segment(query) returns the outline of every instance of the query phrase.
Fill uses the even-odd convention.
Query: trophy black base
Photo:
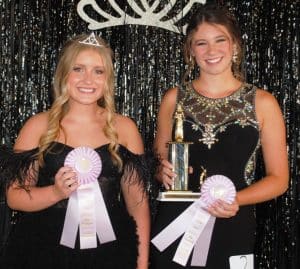
[[[182,202],[194,201],[200,198],[200,193],[196,192],[188,191],[167,191],[163,192],[160,192],[157,199],[158,201],[173,202],[183,201]]]

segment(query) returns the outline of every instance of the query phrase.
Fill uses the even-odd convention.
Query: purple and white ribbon
[[[161,251],[163,251],[179,237],[183,234],[183,236],[178,246],[175,254],[172,260],[182,265],[182,266],[186,266],[189,256],[194,248],[191,264],[193,266],[205,266],[206,262],[212,234],[215,221],[215,217],[209,214],[205,209],[219,199],[223,200],[229,203],[233,202],[236,195],[236,191],[234,185],[230,179],[221,175],[215,175],[206,179],[201,189],[201,197],[191,205],[172,222],[150,241]]]
[[[100,157],[94,149],[87,147],[78,147],[71,151],[66,157],[64,165],[71,167],[76,171],[78,179],[80,185],[75,192],[70,195],[67,208],[60,244],[71,248],[75,248],[76,235],[79,227],[80,249],[97,248],[97,234],[99,239],[100,243],[110,242],[116,240],[116,239],[103,197],[101,190],[98,183],[97,179],[101,172],[102,168],[102,163]]]

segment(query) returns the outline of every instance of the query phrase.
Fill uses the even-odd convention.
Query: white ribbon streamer
[[[212,215],[205,226],[203,231],[198,238],[198,239],[194,247],[191,263],[192,266],[197,266],[200,264],[206,265],[207,258],[211,240],[212,236],[213,229],[215,222],[216,218]]]
[[[220,199],[224,200],[225,202],[232,203],[234,200],[236,193],[234,185],[230,179],[221,175],[215,175],[207,178],[201,189],[201,198],[200,198],[192,204],[173,221],[158,234],[151,241],[160,251],[164,250],[183,234],[184,234],[178,246],[172,261],[185,266],[192,251],[194,248],[191,264],[193,266],[205,266],[206,264],[209,248],[215,221],[216,218],[206,211],[204,208],[208,205],[212,204],[215,200]]]
[[[209,214],[200,208],[199,207],[194,214],[190,223],[186,228],[186,230],[179,244],[174,257],[173,260],[174,261],[184,266],[185,266],[190,255],[197,241],[197,240],[207,224],[210,217],[210,214]],[[197,203],[193,206],[197,207]]]
[[[209,213],[202,209],[204,205],[200,199],[199,199],[193,203],[172,222],[164,229],[150,241],[161,251],[165,249],[184,233],[176,252],[174,256],[173,261],[182,265],[185,266],[190,255],[200,235],[205,228],[211,216]],[[201,262],[201,264],[195,264],[198,266],[205,266],[206,258],[203,265],[203,258],[200,262],[196,259],[195,263]]]
[[[96,233],[98,236],[100,243],[110,242],[116,240],[116,238],[105,204],[101,190],[97,181],[91,183],[80,185],[76,191],[72,193],[69,199],[60,244],[72,248],[76,247],[75,246],[76,237],[79,224],[80,240],[80,249],[93,248],[97,247]]]
[[[80,244],[81,249],[93,248],[97,247],[96,227],[95,206],[95,194],[90,184],[84,184],[79,190],[77,194],[78,196],[79,221]]]

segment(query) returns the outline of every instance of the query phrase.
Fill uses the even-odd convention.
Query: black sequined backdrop
[[[276,200],[260,205],[257,211],[258,221],[258,245],[257,250],[258,268],[272,268],[293,269],[300,268],[299,204],[300,178],[299,166],[300,128],[299,48],[299,2],[295,0],[234,0],[222,1],[218,2],[229,7],[236,15],[241,25],[246,52],[245,67],[248,82],[253,83],[273,93],[281,105],[286,122],[290,167],[290,187],[286,194]],[[48,108],[51,103],[51,85],[53,72],[56,64],[58,52],[65,40],[74,35],[84,32],[89,32],[88,23],[81,19],[75,9],[79,1],[65,0],[23,0],[0,0],[0,23],[1,29],[0,50],[0,119],[1,129],[0,133],[1,143],[11,145],[24,121],[32,115]],[[166,89],[179,83],[184,67],[181,51],[183,26],[190,13],[176,23],[180,34],[157,27],[138,25],[120,25],[94,31],[109,41],[115,53],[116,83],[116,101],[118,111],[135,119],[143,136],[146,146],[150,148],[154,137],[157,111],[162,94]],[[188,2],[195,2],[191,12],[196,8],[198,1],[179,0],[175,1],[160,0],[157,11],[173,2],[177,2],[164,19],[171,19],[183,10]],[[130,16],[135,16],[133,11],[127,1],[114,0]],[[108,1],[95,1],[110,14],[117,15]],[[135,0],[141,9],[154,4],[157,0]],[[104,20],[89,6],[86,12],[99,20]],[[2,200],[0,211],[4,213]],[[5,215],[1,214],[0,220],[5,219]],[[0,234],[0,240],[4,236]]]

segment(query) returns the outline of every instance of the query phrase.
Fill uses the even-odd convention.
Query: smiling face
[[[200,69],[200,74],[206,74],[215,75],[227,73],[232,73],[231,69],[232,61],[233,49],[234,45],[231,37],[225,26],[217,24],[210,24],[205,22],[200,24],[194,34],[191,40],[191,53]]]
[[[85,49],[80,52],[77,56],[68,75],[66,83],[69,97],[69,104],[75,103],[86,104],[84,105],[93,104],[97,104],[97,101],[103,97],[105,88],[106,78],[106,74],[104,65],[103,60],[99,53],[95,50],[91,49]]]

